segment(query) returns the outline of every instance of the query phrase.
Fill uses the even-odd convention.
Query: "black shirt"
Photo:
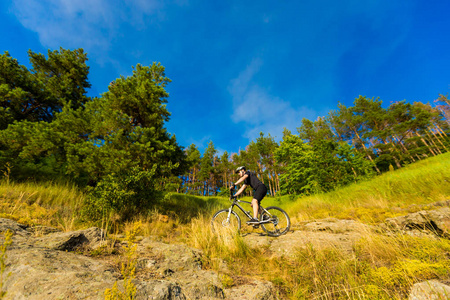
[[[257,177],[255,174],[250,172],[251,171],[246,171],[246,173],[245,174],[249,176],[244,180],[244,184],[246,185],[250,185],[255,191],[259,185],[263,183],[257,178]]]

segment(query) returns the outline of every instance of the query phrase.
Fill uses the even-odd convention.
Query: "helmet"
[[[245,166],[241,166],[239,167],[235,170],[236,175],[240,170],[244,170],[245,171],[246,170]]]

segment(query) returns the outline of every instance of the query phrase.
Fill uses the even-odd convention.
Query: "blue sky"
[[[170,94],[168,108],[172,115],[167,127],[170,133],[175,134],[180,145],[187,147],[193,143],[203,150],[211,139],[220,151],[236,152],[244,148],[262,132],[273,135],[278,142],[285,127],[295,133],[303,118],[314,120],[336,108],[338,101],[350,106],[358,96],[379,97],[386,105],[399,100],[431,102],[441,94],[450,94],[450,1],[393,0],[389,1],[371,0],[223,1],[178,0],[170,1],[142,0],[3,0],[0,4],[0,52],[7,51],[22,64],[28,66],[27,49],[46,54],[48,50],[84,48],[89,58],[91,90],[88,95],[97,96],[106,91],[109,83],[120,75],[129,76],[135,64],[149,65],[153,62],[160,62],[166,69],[166,75],[172,80],[167,89]]]

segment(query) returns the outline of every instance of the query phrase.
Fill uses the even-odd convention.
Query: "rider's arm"
[[[248,178],[248,174],[244,174],[244,176],[242,176],[239,180],[234,183],[234,185],[237,185],[244,181],[245,181],[246,178]]]
[[[236,194],[233,196],[237,197],[239,195],[246,189],[247,185],[243,184]]]

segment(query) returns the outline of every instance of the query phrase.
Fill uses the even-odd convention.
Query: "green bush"
[[[154,202],[161,196],[161,192],[157,190],[154,176],[155,172],[155,167],[151,170],[143,170],[136,167],[128,172],[119,174],[111,174],[107,175],[98,183],[96,187],[91,189],[85,201],[85,205],[83,211],[85,216],[92,220],[98,220],[112,213],[118,214],[121,219],[128,219],[138,212],[149,209]]]

